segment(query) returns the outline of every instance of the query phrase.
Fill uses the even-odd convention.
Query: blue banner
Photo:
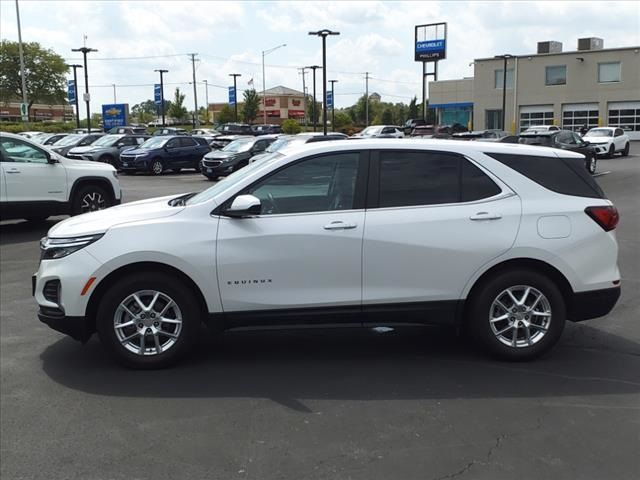
[[[162,101],[162,96],[161,85],[159,84],[154,84],[154,101],[156,105],[160,105]]]
[[[103,129],[108,132],[111,128],[128,125],[128,104],[107,104],[102,106]]]
[[[326,95],[327,108],[333,108],[333,93],[332,91],[328,91]]]
[[[228,101],[229,105],[235,105],[236,103],[236,92],[235,87],[228,87],[229,92],[228,95]]]
[[[444,59],[446,54],[446,43],[445,39],[440,39],[436,40],[416,41],[415,52],[416,60],[423,60],[421,61]]]
[[[68,99],[69,103],[75,103],[76,99],[76,88],[75,81],[73,80],[69,80],[68,83]]]

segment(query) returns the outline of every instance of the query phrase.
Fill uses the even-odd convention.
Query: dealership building
[[[585,124],[589,127],[612,126],[623,128],[632,139],[640,140],[640,46],[608,49],[603,48],[604,40],[597,38],[578,39],[577,50],[564,52],[561,43],[552,41],[538,43],[537,53],[528,55],[502,55],[474,60],[474,76],[470,78],[429,82],[429,108],[435,109],[438,124],[460,123],[476,130],[487,129],[503,129],[502,115],[505,56],[506,60],[505,130],[513,132],[522,131],[531,125],[557,125],[565,129],[578,130]]]
[[[33,104],[29,111],[30,121],[52,121],[57,122],[66,121],[70,121],[75,118],[72,105]],[[0,105],[0,121],[17,122],[22,121],[19,102],[2,102]]]

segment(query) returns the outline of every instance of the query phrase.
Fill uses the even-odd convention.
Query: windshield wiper
[[[186,205],[186,201],[191,198],[197,194],[197,192],[191,192],[193,193],[188,193],[175,198],[169,200],[168,204],[171,206],[184,206]]]

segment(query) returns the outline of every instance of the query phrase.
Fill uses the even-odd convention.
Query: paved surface
[[[640,143],[632,146],[634,156],[601,161],[599,169],[612,172],[597,179],[622,213],[618,233],[623,284],[623,297],[609,317],[580,324],[568,324],[561,342],[550,355],[534,363],[514,364],[496,362],[477,355],[447,331],[433,329],[379,334],[368,331],[227,334],[221,339],[203,338],[195,356],[174,370],[148,372],[127,371],[114,366],[96,339],[84,347],[38,323],[28,281],[38,262],[37,241],[47,230],[16,222],[0,224],[1,264],[0,374],[1,478],[16,479],[366,479],[640,479],[640,195]],[[126,200],[204,189],[210,183],[197,174],[122,177]]]

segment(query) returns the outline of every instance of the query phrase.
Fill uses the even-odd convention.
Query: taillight
[[[616,228],[619,221],[619,215],[615,206],[594,206],[585,208],[585,213],[591,217],[594,221],[606,231],[610,231]]]

